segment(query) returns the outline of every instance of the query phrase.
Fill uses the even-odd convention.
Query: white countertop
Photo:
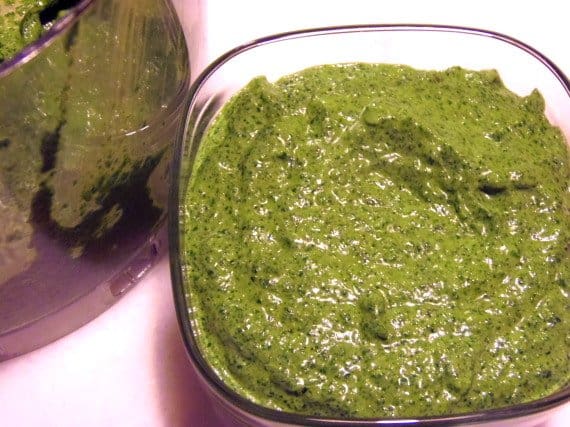
[[[171,292],[168,261],[165,256],[133,290],[108,311],[77,331],[39,350],[0,364],[0,426],[174,426],[222,426],[228,423],[216,418],[188,363],[178,331]],[[206,12],[196,13],[197,0],[174,0],[192,39],[197,40],[192,31],[200,17],[205,19],[207,46],[202,46],[201,57],[193,66],[198,68],[230,48],[254,38],[282,31],[318,26],[363,23],[428,23],[461,25],[495,30],[517,38],[533,46],[552,59],[565,73],[570,75],[570,49],[566,46],[570,36],[566,13],[560,9],[560,2],[544,0],[540,2],[479,0],[475,2],[404,0],[386,2],[358,0],[342,1],[235,1],[211,0],[202,4]],[[549,423],[549,427],[570,426],[570,405],[566,405]]]

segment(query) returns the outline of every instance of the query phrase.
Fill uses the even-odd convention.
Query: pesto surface
[[[560,131],[545,119],[543,97],[536,91],[523,98],[506,89],[495,71],[475,72],[456,67],[443,71],[424,71],[393,65],[352,64],[319,66],[285,77],[272,84],[260,76],[229,101],[206,134],[196,160],[186,196],[183,244],[188,297],[202,352],[217,373],[231,388],[257,403],[280,410],[337,417],[420,416],[468,412],[526,402],[548,395],[569,382],[569,353],[568,284],[570,279],[568,195],[569,171],[567,146]]]

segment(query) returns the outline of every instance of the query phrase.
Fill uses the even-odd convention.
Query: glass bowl
[[[391,418],[373,419],[338,419],[317,417],[279,411],[259,406],[235,392],[219,378],[201,351],[194,312],[188,302],[186,289],[190,281],[181,256],[185,251],[181,235],[193,219],[182,214],[187,186],[197,151],[207,128],[226,101],[254,77],[264,74],[270,81],[310,66],[331,63],[361,62],[405,64],[422,69],[443,69],[458,65],[468,69],[497,69],[508,89],[525,96],[537,87],[546,99],[546,114],[551,122],[560,127],[570,141],[570,85],[566,77],[551,61],[529,46],[506,36],[492,32],[459,27],[420,25],[368,25],[306,30],[267,37],[231,50],[210,65],[195,82],[191,89],[186,138],[177,145],[174,158],[169,216],[169,230],[171,271],[178,318],[184,340],[191,362],[222,413],[240,423],[257,426],[282,425],[368,425],[408,425],[422,422],[427,425],[476,424],[512,426],[535,425],[547,419],[557,407],[570,399],[570,385],[540,400],[508,407],[461,414],[447,414],[437,417],[398,419]]]
[[[188,51],[177,15],[169,0],[82,0],[70,9],[40,38],[0,65],[0,218],[3,225],[0,234],[0,361],[24,353],[54,340],[84,324],[115,302],[166,252],[166,215],[169,169],[173,142],[182,136],[189,83]]]

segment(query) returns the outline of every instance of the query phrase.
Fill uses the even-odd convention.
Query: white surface
[[[224,425],[223,421],[216,419],[187,362],[178,332],[171,292],[167,259],[165,258],[146,277],[117,304],[95,320],[69,336],[30,354],[0,364],[0,426],[211,426]],[[562,2],[546,1],[519,2],[509,1],[446,2],[414,0],[393,0],[389,2],[356,0],[344,1],[234,1],[212,0],[207,3],[207,48],[200,59],[193,64],[195,70],[230,48],[254,38],[277,32],[316,26],[363,23],[431,23],[463,25],[499,31],[531,44],[548,56],[570,75],[570,51],[567,47],[570,31],[566,22],[567,14],[560,9]],[[189,30],[197,27],[197,18],[202,15],[195,12],[196,0],[175,0]],[[570,406],[565,406],[548,426],[562,427],[570,424]],[[199,39],[189,31],[190,41]]]

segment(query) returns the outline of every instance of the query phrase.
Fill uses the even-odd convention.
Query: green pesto
[[[25,46],[39,38],[44,31],[51,26],[52,22],[46,22],[43,26],[40,20],[40,12],[58,2],[55,0],[2,0],[0,7],[0,62],[10,58]]]
[[[207,360],[230,387],[259,404],[286,411],[341,417],[397,417],[461,413],[530,401],[547,395],[567,384],[570,376],[568,299],[570,278],[568,195],[569,171],[567,147],[561,132],[544,117],[544,100],[536,90],[522,98],[506,89],[495,71],[475,72],[456,67],[443,71],[422,71],[403,66],[356,64],[318,66],[283,78],[272,84],[260,76],[228,102],[209,130],[198,153],[185,202],[184,258],[189,302],[198,331],[198,342]]]

